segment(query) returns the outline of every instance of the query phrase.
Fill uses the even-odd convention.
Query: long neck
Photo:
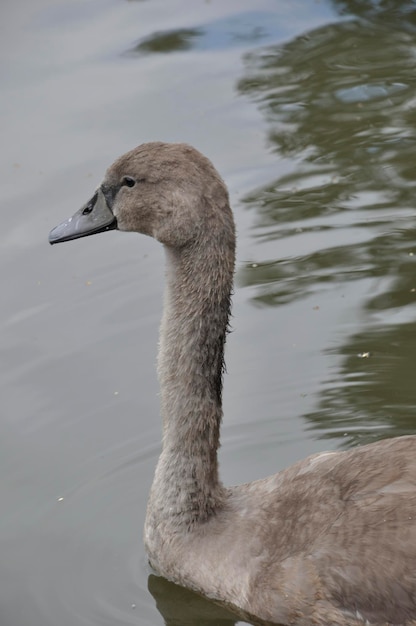
[[[167,248],[167,271],[164,313],[161,325],[158,367],[161,395],[161,410],[163,422],[163,449],[157,468],[151,496],[160,516],[175,519],[175,524],[190,527],[209,518],[221,504],[223,491],[218,475],[217,453],[222,412],[222,385],[224,346],[229,317],[234,259],[234,242],[221,251],[217,240],[209,239],[200,245],[178,251]]]

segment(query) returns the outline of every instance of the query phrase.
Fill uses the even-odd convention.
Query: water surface
[[[228,340],[221,470],[225,483],[241,482],[270,474],[311,453],[328,448],[337,449],[415,431],[416,252],[414,219],[415,87],[416,14],[413,2],[387,3],[230,0],[226,3],[147,0],[33,0],[1,7],[2,144],[0,173],[3,203],[0,247],[1,305],[0,534],[0,620],[6,626],[134,624],[138,626],[228,624],[239,621],[215,606],[150,575],[141,539],[147,495],[159,450],[160,430],[155,362],[158,324],[162,306],[163,256],[158,244],[143,237],[114,232],[52,248],[47,243],[48,230],[85,203],[115,157],[145,140],[189,141],[212,159],[229,186],[239,236],[232,332]]]

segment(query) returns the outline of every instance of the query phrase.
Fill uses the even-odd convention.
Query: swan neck
[[[204,421],[208,427],[211,421],[218,427],[222,414],[222,381],[224,365],[224,349],[230,310],[230,299],[231,283],[223,277],[217,276],[216,284],[210,284],[210,271],[199,253],[196,259],[188,258],[167,248],[167,276],[165,292],[164,314],[161,322],[158,362],[158,369],[162,403],[162,416],[165,430],[172,431],[171,436],[183,434],[181,426],[192,431],[198,431],[198,421]]]
[[[160,331],[158,370],[161,393],[161,409],[163,424],[163,449],[158,465],[152,490],[152,497],[165,505],[165,514],[175,515],[176,523],[180,516],[187,525],[207,519],[221,504],[223,489],[219,480],[217,454],[222,414],[222,380],[224,365],[224,347],[230,310],[230,300],[234,261],[234,250],[230,247],[229,256],[215,252],[212,248],[201,246],[178,251],[166,247],[167,268],[164,310]]]

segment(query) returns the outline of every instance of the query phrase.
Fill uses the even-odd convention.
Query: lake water
[[[395,435],[416,432],[416,243],[415,239],[416,11],[414,3],[292,0],[209,0],[190,3],[183,0],[23,0],[1,5],[1,155],[2,224],[0,240],[1,305],[0,530],[0,621],[2,626],[231,625],[237,620],[217,607],[150,574],[141,540],[147,495],[160,447],[160,427],[155,363],[164,271],[161,247],[150,239],[115,232],[51,248],[47,242],[48,231],[87,201],[115,157],[145,140],[187,141],[210,157],[229,186],[239,237],[232,328],[228,343],[220,472],[226,484],[242,482],[270,474],[311,453],[326,449],[338,449]]]

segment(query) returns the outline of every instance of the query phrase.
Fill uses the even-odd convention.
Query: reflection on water
[[[360,6],[368,20],[354,19],[321,27],[282,45],[259,49],[245,56],[245,75],[238,83],[239,92],[254,99],[267,120],[269,145],[281,157],[292,160],[289,171],[245,197],[246,206],[256,211],[255,237],[263,244],[259,249],[262,254],[273,249],[267,242],[280,241],[284,256],[277,258],[264,258],[247,266],[239,277],[245,285],[258,285],[255,300],[266,306],[280,305],[313,294],[335,291],[350,281],[368,281],[368,294],[364,301],[360,331],[349,336],[332,351],[342,357],[341,367],[323,384],[317,409],[306,416],[313,428],[326,431],[325,436],[341,437],[348,431],[344,441],[353,442],[413,432],[415,399],[413,375],[416,363],[416,250],[414,217],[416,174],[414,165],[416,84],[414,78],[415,30],[410,28],[409,17],[410,4],[398,11],[391,1],[386,12]],[[353,3],[340,3],[343,11]]]
[[[202,25],[204,26],[156,32],[140,41],[129,53],[132,54],[169,53],[193,49],[198,50],[213,50],[228,49],[234,46],[248,46],[273,40],[280,27],[273,13],[269,14],[263,11],[253,11],[247,12],[243,12]]]
[[[412,29],[416,27],[416,8],[413,0],[332,0],[339,14],[354,15],[358,17],[375,20],[384,20],[387,25],[389,24],[393,27],[397,26],[401,29],[406,30],[407,28]]]
[[[131,52],[142,53],[166,53],[186,50],[192,48],[194,39],[203,35],[203,31],[200,29],[180,29],[173,31],[169,31],[161,33],[156,33],[140,42]]]
[[[163,617],[166,626],[234,626],[244,624],[252,624],[252,626],[280,626],[278,624],[252,618],[239,610],[235,613],[226,607],[213,602],[193,592],[168,581],[162,577],[151,574],[148,579],[148,588],[155,600],[158,609]]]
[[[200,596],[161,577],[151,574],[148,579],[148,588],[155,600],[158,609],[163,616],[166,626],[196,626],[234,626],[237,617],[224,608],[219,606]]]

